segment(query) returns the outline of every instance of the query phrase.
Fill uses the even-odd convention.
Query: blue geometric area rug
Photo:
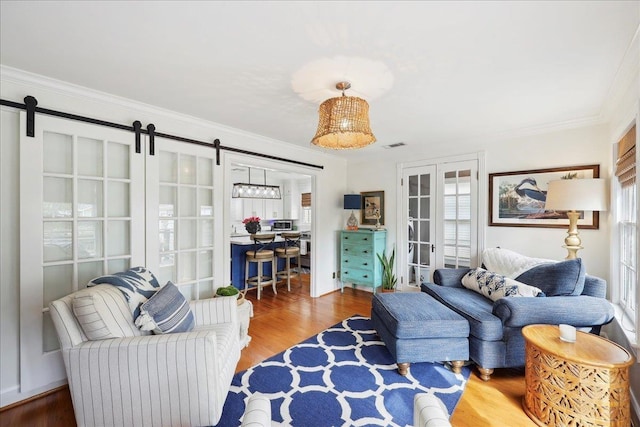
[[[246,401],[254,393],[261,393],[271,400],[273,424],[297,427],[346,426],[405,426],[413,424],[413,401],[415,393],[424,392],[434,393],[444,402],[450,415],[459,400],[470,373],[470,368],[464,367],[461,374],[455,374],[439,363],[411,363],[408,375],[404,377],[398,374],[396,365],[385,345],[378,337],[369,318],[355,315],[327,329],[315,336],[257,365],[235,375],[218,426],[239,426],[243,415]]]

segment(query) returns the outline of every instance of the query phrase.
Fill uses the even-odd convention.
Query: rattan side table
[[[560,340],[558,325],[528,325],[521,330],[525,340],[526,361],[525,370],[525,380],[526,386],[523,404],[525,412],[539,426],[612,426],[627,427],[631,425],[630,412],[629,368],[634,362],[633,356],[618,344],[593,334],[577,332],[576,342],[571,343]]]

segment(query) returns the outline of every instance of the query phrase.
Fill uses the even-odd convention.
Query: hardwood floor
[[[317,298],[309,297],[308,276],[301,287],[295,279],[290,293],[281,284],[278,288],[278,295],[274,295],[270,287],[264,290],[261,301],[257,301],[255,292],[251,292],[246,296],[254,304],[254,316],[251,320],[249,331],[252,341],[243,351],[236,371],[242,371],[354,314],[370,315],[371,293],[346,287],[343,294],[336,292]],[[456,427],[527,427],[535,425],[522,410],[521,401],[524,391],[524,375],[522,370],[496,370],[489,382],[481,381],[474,371],[451,418],[452,425]],[[21,426],[38,427],[75,426],[69,390],[66,386],[23,403],[4,408],[0,412],[0,426]]]

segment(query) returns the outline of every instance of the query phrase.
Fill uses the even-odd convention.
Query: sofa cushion
[[[73,294],[72,308],[75,316],[80,326],[89,340],[97,340],[144,335],[149,334],[140,331],[135,327],[132,315],[122,293],[115,287],[108,285],[99,285],[81,290]]]
[[[468,337],[469,333],[468,322],[460,315],[425,293],[416,293],[401,292],[397,293],[383,293],[374,295],[372,301],[372,313],[375,312],[393,336],[400,339],[421,338],[445,338]]]
[[[174,284],[169,282],[140,306],[140,314],[135,321],[135,325],[141,329],[147,331],[151,330],[156,334],[187,332],[193,329],[195,324],[194,317],[187,300]]]
[[[123,294],[128,304],[134,319],[137,318],[140,312],[140,306],[156,292],[157,292],[160,286],[156,278],[151,271],[143,267],[134,267],[124,272],[120,272],[110,275],[101,276],[93,279],[86,286],[91,287],[100,284],[107,284],[117,287]]]
[[[462,279],[462,285],[466,288],[474,291],[490,299],[494,302],[503,297],[533,297],[546,296],[539,288],[533,287],[501,275],[481,268],[476,268],[469,271]]]
[[[576,296],[581,294],[583,290],[585,281],[585,269],[581,259],[566,260],[561,262],[549,263],[536,266],[519,275],[515,280],[539,288],[544,292],[546,296],[566,296],[571,295]]]
[[[483,340],[492,341],[500,340],[502,337],[502,324],[500,319],[492,314],[493,302],[479,294],[463,287],[450,287],[427,283],[421,284],[421,290],[464,317],[468,321],[471,335]]]

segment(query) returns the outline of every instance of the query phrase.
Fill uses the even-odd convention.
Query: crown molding
[[[627,48],[607,93],[600,115],[608,120],[612,120],[621,107],[626,110],[628,102],[637,104],[639,93],[638,81],[640,77],[640,54],[640,24]],[[631,96],[632,100],[625,99]],[[635,84],[635,97],[633,94]]]

